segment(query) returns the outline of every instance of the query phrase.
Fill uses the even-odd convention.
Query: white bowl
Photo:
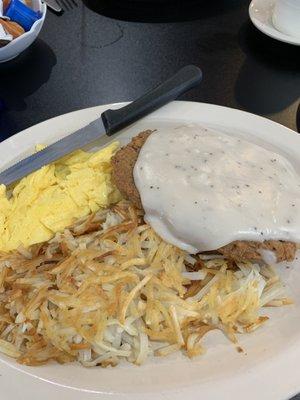
[[[37,37],[43,25],[46,15],[47,5],[40,0],[32,0],[32,7],[35,11],[39,11],[42,13],[42,17],[34,23],[30,30],[31,31],[26,32],[22,35],[15,39],[7,45],[1,48],[0,49],[0,63],[10,60],[16,57],[27,48],[32,44]]]
[[[275,4],[273,15],[273,23],[276,28],[280,31],[288,35],[293,36],[300,38],[300,0],[277,0]]]

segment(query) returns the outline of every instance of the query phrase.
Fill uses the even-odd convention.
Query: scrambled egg
[[[0,251],[8,251],[16,249],[20,246],[26,247],[49,240],[58,232],[63,230],[77,219],[87,215],[120,200],[120,194],[111,181],[111,158],[120,144],[115,142],[107,147],[94,153],[90,153],[79,150],[54,163],[48,165],[22,179],[13,189],[12,196],[8,198],[5,185],[0,185]]]

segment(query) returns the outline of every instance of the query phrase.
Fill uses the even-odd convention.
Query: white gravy
[[[284,157],[248,141],[195,125],[186,125],[179,128],[170,128],[157,131],[151,134],[142,148],[134,169],[134,178],[145,212],[145,219],[163,239],[191,253],[216,249],[236,240],[261,241],[273,239],[300,242],[300,178],[291,163]]]

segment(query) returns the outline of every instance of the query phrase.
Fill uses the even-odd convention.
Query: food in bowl
[[[122,149],[108,147],[105,172],[116,197],[109,198],[107,204],[100,204],[80,216],[74,215],[69,227],[61,227],[44,241],[21,245],[9,251],[2,251],[0,257],[0,350],[24,364],[39,365],[54,360],[63,363],[77,360],[85,366],[116,366],[122,359],[141,365],[150,356],[164,356],[180,350],[190,358],[204,353],[202,338],[212,330],[220,330],[237,346],[239,334],[251,332],[268,320],[264,306],[274,307],[292,304],[272,263],[294,259],[298,239],[297,224],[299,208],[293,197],[299,190],[300,179],[290,163],[283,157],[246,141],[196,126],[178,127],[178,132],[170,131],[144,132]],[[273,198],[273,193],[277,193],[275,204],[269,203],[272,217],[278,212],[276,221],[267,214],[262,217],[263,207],[257,199]],[[66,181],[72,172],[64,167],[62,172],[57,165],[67,165],[64,161],[56,163],[57,175],[62,174]],[[85,197],[84,188],[85,176],[73,200]],[[80,175],[82,164],[74,162],[73,154],[72,168]],[[256,169],[264,168],[265,177],[257,177]],[[24,179],[18,185],[35,176],[41,176],[41,170]],[[290,222],[281,222],[285,212],[289,212]],[[94,155],[84,153],[87,166]],[[252,216],[260,230],[258,236],[252,224]],[[242,202],[246,215],[239,211],[238,201]],[[282,201],[291,206],[281,211]],[[232,219],[234,211],[241,218]],[[244,189],[237,192],[236,184]]]
[[[3,46],[7,44],[14,39],[22,35],[25,31],[20,25],[15,22],[10,21],[2,19],[0,19],[1,31],[1,40],[4,41]]]
[[[15,39],[19,37],[25,33],[31,30],[31,28],[35,22],[42,18],[42,14],[39,10],[35,11],[32,7],[31,1],[23,2],[19,0],[12,0],[6,1],[0,0],[0,23],[1,27],[0,32],[0,39],[1,47],[5,46]]]
[[[13,40],[13,36],[7,32],[4,28],[0,22],[0,47],[4,47],[7,44]]]

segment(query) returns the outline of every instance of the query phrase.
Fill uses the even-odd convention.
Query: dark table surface
[[[218,104],[241,109],[264,116],[300,132],[300,48],[278,42],[263,35],[252,26],[248,17],[249,0],[183,1],[176,0],[164,6],[156,0],[158,7],[154,8],[147,6],[137,10],[137,4],[128,5],[125,0],[118,2],[95,0],[85,0],[85,4],[81,3],[75,8],[58,17],[49,11],[44,26],[37,41],[15,60],[0,65],[0,141],[30,126],[54,116],[87,107],[114,102],[132,100],[186,64],[197,64],[203,69],[204,79],[201,86],[182,97],[184,99]]]
[[[201,66],[205,75],[201,87],[186,94],[183,99],[218,104],[241,109],[265,116],[295,130],[300,130],[299,96],[300,92],[300,54],[299,47],[288,45],[268,38],[253,27],[248,17],[249,0],[220,0],[214,1],[198,0],[198,6],[186,0],[183,6],[176,0],[164,7],[160,6],[149,16],[149,8],[137,12],[120,10],[116,4],[111,10],[100,0],[84,0],[94,1],[103,8],[100,12],[121,17],[135,19],[154,20],[158,15],[162,22],[129,22],[106,17],[93,11],[81,2],[78,7],[58,17],[49,11],[42,31],[37,41],[15,60],[0,65],[0,139],[4,139],[36,123],[67,112],[96,105],[133,99],[186,64],[192,63]],[[127,0],[119,0],[124,5]],[[107,0],[110,5],[114,0]]]

